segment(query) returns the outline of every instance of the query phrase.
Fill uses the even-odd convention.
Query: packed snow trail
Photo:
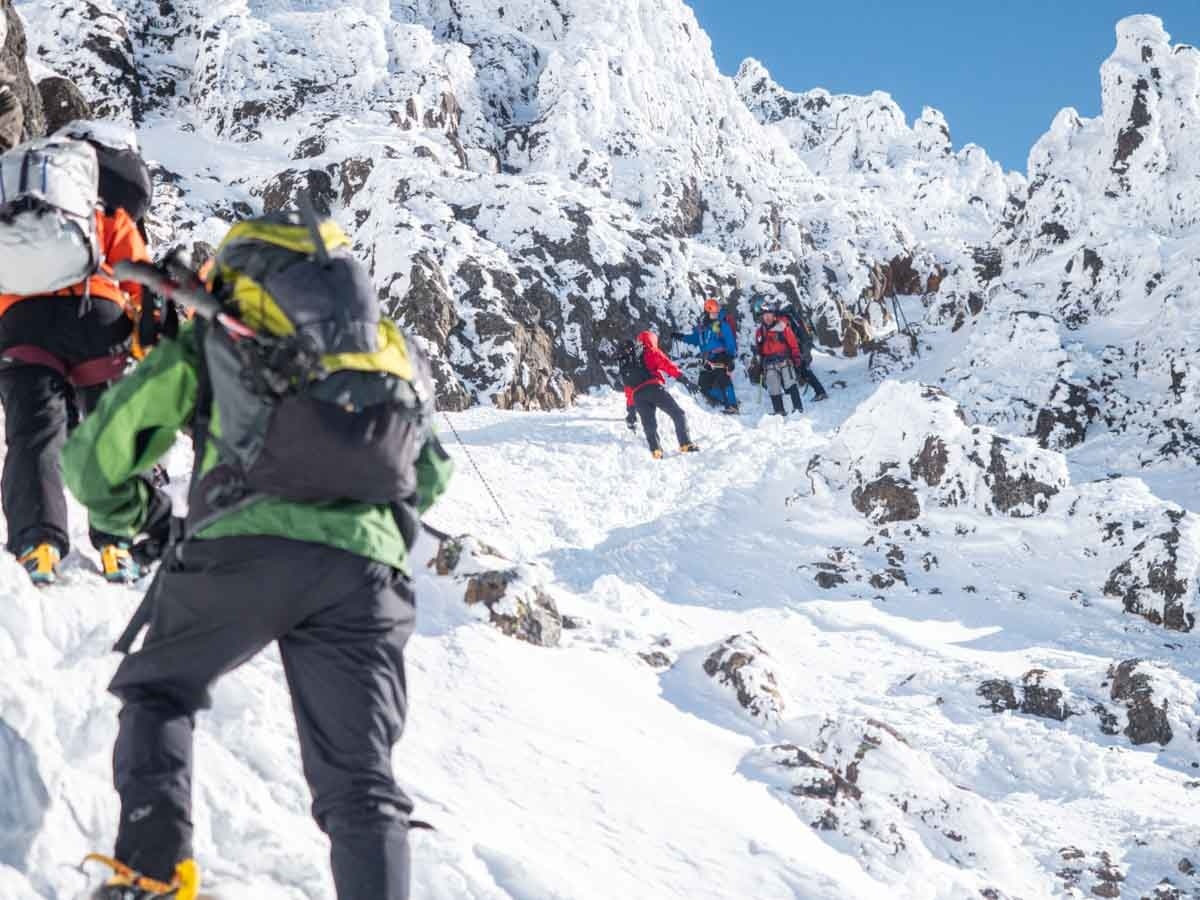
[[[1200,677],[1196,638],[1163,632],[1105,606],[1080,607],[1066,596],[1091,564],[1060,516],[999,520],[961,510],[928,512],[919,522],[931,533],[901,539],[914,557],[907,588],[886,592],[853,583],[826,591],[814,583],[815,565],[836,548],[862,548],[875,530],[833,496],[803,496],[810,458],[829,448],[833,430],[875,393],[859,362],[820,360],[819,372],[834,388],[830,400],[786,421],[759,414],[746,384],[740,418],[710,413],[676,387],[703,453],[652,461],[642,437],[625,431],[621,395],[604,391],[561,413],[517,413],[478,408],[451,418],[514,527],[509,531],[458,444],[446,438],[460,466],[449,495],[429,516],[443,531],[472,533],[516,558],[546,565],[562,612],[577,618],[558,649],[535,648],[501,636],[461,602],[461,584],[419,570],[419,629],[408,651],[412,716],[395,756],[397,773],[437,832],[414,832],[414,898],[483,898],[970,897],[991,886],[1004,896],[1059,897],[1063,847],[1085,854],[1080,884],[1095,882],[1104,852],[1133,887],[1153,885],[1195,849],[1200,817],[1186,789],[1197,765],[1195,686]],[[107,650],[139,599],[137,591],[106,586],[95,571],[80,514],[62,585],[39,593],[10,558],[0,560],[0,644],[8,669],[0,688],[0,788],[20,800],[0,813],[0,898],[77,897],[88,883],[70,864],[111,844],[117,806],[108,775],[117,704],[103,690],[117,659]],[[311,822],[278,658],[273,649],[219,684],[214,711],[200,717],[197,748],[197,849],[207,877],[227,897],[330,898],[325,841]],[[982,710],[976,685],[1041,667],[1079,692],[1117,659],[1167,660],[1189,732],[1158,753],[1100,733],[1080,716],[1061,722]],[[811,812],[770,759],[785,746],[869,747],[860,776],[863,829],[813,828]],[[749,633],[767,650],[781,708],[755,717],[705,673],[704,663],[718,643]],[[412,557],[421,566],[437,549],[424,540]],[[188,460],[181,452],[171,466],[180,481]],[[899,425],[917,411],[897,409]]]

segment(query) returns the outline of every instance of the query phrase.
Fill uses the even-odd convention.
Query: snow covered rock
[[[531,582],[517,569],[485,572],[469,576],[463,601],[469,606],[481,604],[487,609],[490,622],[504,634],[539,646],[556,647],[561,637],[561,619],[554,601],[541,585]]]
[[[1154,742],[1164,746],[1171,742],[1173,735],[1168,713],[1170,700],[1162,699],[1161,704],[1156,704],[1154,686],[1154,668],[1146,665],[1140,659],[1131,659],[1122,662],[1110,669],[1108,674],[1111,681],[1111,699],[1125,705],[1127,713],[1127,725],[1123,732],[1133,744],[1138,745]]]
[[[1191,631],[1196,621],[1196,611],[1200,603],[1200,522],[1194,514],[1169,509],[1165,511],[1167,529],[1143,540],[1134,547],[1132,555],[1113,570],[1104,586],[1104,594],[1121,599],[1127,612],[1138,614],[1151,622],[1175,631]]]
[[[787,705],[780,689],[774,664],[770,656],[753,634],[746,633],[729,637],[707,655],[702,665],[704,673],[736,697],[737,703],[751,716],[769,724],[775,724],[782,718]]]
[[[1100,409],[1093,400],[1088,387],[1061,380],[1056,383],[1049,396],[1047,405],[1039,409],[1033,434],[1042,448],[1063,451],[1082,444],[1086,438],[1088,427],[1100,417]]]
[[[1028,864],[1026,854],[1004,838],[1009,828],[989,810],[981,798],[947,780],[927,754],[914,747],[896,729],[877,719],[862,720],[843,716],[789,723],[789,729],[807,740],[758,747],[743,760],[739,771],[768,785],[835,848],[858,855],[869,872],[881,877],[917,865],[928,868],[954,887],[948,896],[1037,896],[1036,884],[1021,873]]]
[[[987,708],[994,712],[1017,711],[1029,715],[1060,721],[1079,713],[1064,701],[1064,690],[1047,683],[1052,677],[1045,669],[1034,669],[1025,673],[1020,681],[1021,699],[1017,700],[1014,685],[1006,679],[994,679],[983,682],[975,692],[987,702]]]
[[[31,846],[40,833],[45,815],[52,800],[40,773],[36,753],[26,740],[4,720],[0,718],[0,796],[5,798],[0,807],[0,865],[7,865],[19,870],[23,868]]]
[[[45,128],[47,133],[53,133],[63,126],[75,121],[92,118],[91,106],[75,84],[68,79],[58,76],[51,76],[38,81],[37,88],[41,98],[45,116]]]
[[[463,600],[468,606],[484,609],[487,621],[504,634],[538,646],[553,647],[559,644],[564,623],[553,598],[546,588],[544,571],[532,566],[516,564],[501,557],[497,551],[468,536],[441,540],[436,556],[428,564],[438,575],[451,577],[465,585]]]
[[[11,84],[15,95],[21,104],[24,116],[24,140],[40,136],[46,132],[41,97],[30,73],[26,58],[28,54],[26,29],[11,0],[1,0],[3,14],[0,18],[0,70],[0,78]]]
[[[876,524],[915,519],[928,504],[943,507],[970,506],[986,514],[1027,517],[1046,512],[1050,499],[1069,485],[1066,464],[1060,455],[1039,449],[1030,439],[1003,437],[991,428],[968,425],[959,405],[939,389],[912,383],[886,382],[842,424],[829,450],[810,463],[809,474],[824,477],[830,486],[850,487],[853,506]]]
[[[1017,683],[1001,677],[983,681],[974,692],[983,702],[980,707],[994,713],[1014,712],[1058,723],[1072,722],[1069,727],[1083,734],[1122,735],[1134,746],[1156,744],[1168,751],[1180,768],[1191,768],[1200,758],[1199,734],[1200,718],[1195,683],[1159,663],[1134,658],[1111,664],[1106,670],[1084,669],[1051,670],[1039,668],[1027,671]]]
[[[994,331],[1004,317],[1024,308],[1050,316],[1063,333],[1052,353],[1032,347],[1024,367],[1038,384],[1053,385],[1061,378],[1088,387],[1089,400],[1110,432],[1097,435],[1109,446],[1113,459],[1135,457],[1139,465],[1172,470],[1200,459],[1200,373],[1195,362],[1200,339],[1200,309],[1193,286],[1200,271],[1196,237],[1200,222],[1200,157],[1194,124],[1200,115],[1200,51],[1185,44],[1172,45],[1160,19],[1143,15],[1123,19],[1116,26],[1117,47],[1101,69],[1101,116],[1085,120],[1074,109],[1064,109],[1029,155],[1029,189],[1012,228],[1012,242],[1004,250],[1004,290],[989,301],[983,332]],[[1043,389],[1033,392],[1034,412],[1047,405]]]

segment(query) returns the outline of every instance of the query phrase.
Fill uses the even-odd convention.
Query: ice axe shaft
[[[183,284],[153,264],[126,260],[115,263],[114,274],[118,280],[138,283],[166,298],[177,302],[193,310],[200,317],[217,322],[236,338],[253,338],[257,336],[255,331],[225,311],[219,300],[206,290],[198,280],[191,284]]]

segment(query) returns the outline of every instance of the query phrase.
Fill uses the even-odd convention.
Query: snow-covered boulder
[[[37,85],[45,116],[45,128],[47,133],[53,133],[63,126],[75,121],[93,118],[91,106],[75,84],[68,79],[58,76],[50,76],[39,81]]]
[[[1040,449],[1029,439],[1004,437],[989,427],[969,425],[959,405],[941,390],[916,383],[887,382],[857,409],[842,425],[828,450],[809,464],[810,478],[821,477],[831,487],[849,489],[853,506],[876,524],[915,519],[928,507],[969,507],[990,515],[1029,517],[1045,512],[1051,499],[1069,484],[1065,460],[1058,454]]]
[[[1046,888],[1028,877],[1030,859],[1009,836],[1009,826],[978,796],[956,785],[942,773],[927,753],[915,747],[895,729],[882,721],[841,716],[789,723],[788,731],[803,739],[759,747],[744,759],[739,770],[748,777],[763,781],[837,849],[856,854],[869,871],[889,879],[915,866],[938,873],[938,879],[955,886],[948,896],[1039,896]]]
[[[990,679],[980,684],[976,692],[986,702],[985,706],[993,712],[1018,711],[1025,714],[1053,720],[1062,721],[1080,712],[1064,701],[1064,690],[1062,686],[1054,686],[1055,677],[1043,669],[1033,669],[1023,675],[1020,682],[1021,700],[1017,699],[1015,686],[1006,679]]]
[[[1164,746],[1171,742],[1174,735],[1170,722],[1170,699],[1156,697],[1155,683],[1163,681],[1161,675],[1156,676],[1156,667],[1148,665],[1138,659],[1129,659],[1110,668],[1108,675],[1111,682],[1111,700],[1121,703],[1126,708],[1127,724],[1123,731],[1133,744],[1138,745],[1154,742]]]
[[[546,572],[539,567],[515,563],[502,557],[497,551],[469,536],[441,539],[436,555],[428,564],[439,576],[450,577],[463,585],[463,602],[480,610],[488,622],[504,634],[535,645],[549,647],[558,646],[564,622],[548,589]]]
[[[736,702],[747,714],[768,724],[777,724],[783,716],[787,706],[779,684],[774,662],[756,637],[750,633],[731,636],[707,653],[702,665],[704,673],[736,698]]]
[[[1164,529],[1147,537],[1135,546],[1131,556],[1114,568],[1104,586],[1104,594],[1122,599],[1126,611],[1140,615],[1149,621],[1175,631],[1191,631],[1196,622],[1196,613],[1200,605],[1200,522],[1195,515],[1179,510],[1166,509]]]

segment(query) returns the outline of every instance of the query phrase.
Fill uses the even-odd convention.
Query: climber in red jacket
[[[654,458],[661,459],[663,455],[657,432],[656,411],[661,409],[672,417],[681,453],[697,452],[699,448],[690,440],[685,413],[664,387],[666,376],[673,377],[694,393],[695,387],[659,348],[657,335],[649,331],[643,331],[637,336],[637,340],[628,342],[617,357],[625,392],[627,409],[626,424],[631,431],[636,430],[636,418],[640,416],[649,447]]]

